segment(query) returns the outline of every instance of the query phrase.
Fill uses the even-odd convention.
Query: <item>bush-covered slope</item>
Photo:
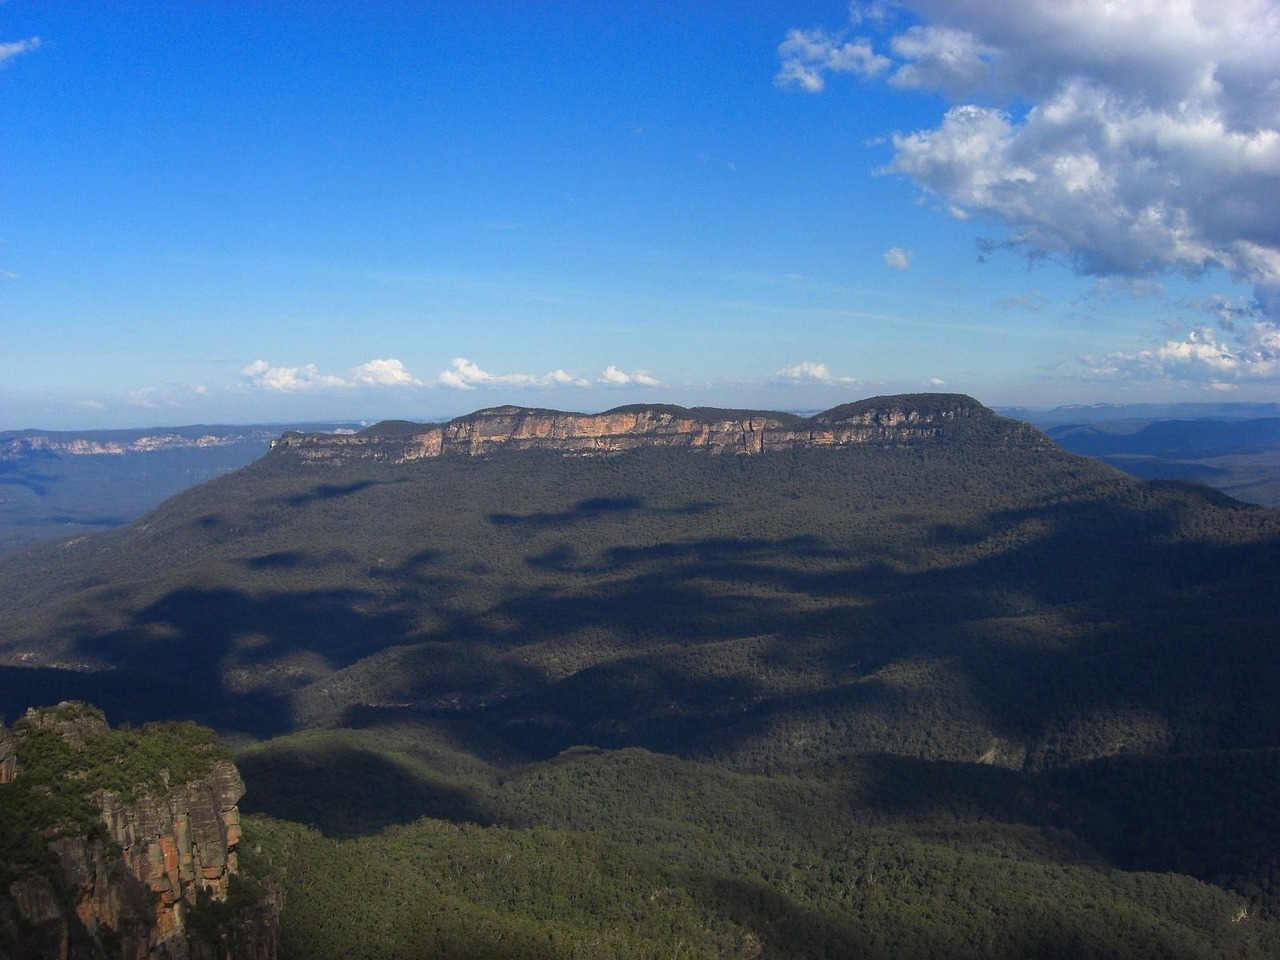
[[[182,715],[261,736],[303,727],[360,724],[407,711],[496,737],[511,750],[545,757],[569,745],[640,746],[752,767],[855,749],[1034,766],[1134,749],[1275,745],[1280,718],[1270,690],[1276,678],[1278,515],[1192,487],[1142,483],[1052,448],[1017,450],[961,444],[803,451],[752,458],[705,457],[673,450],[644,450],[609,459],[567,459],[544,454],[305,469],[267,461],[176,498],[127,530],[29,554],[0,568],[0,613],[5,621],[6,686],[17,707],[61,683],[133,720]]]
[[[521,772],[488,789],[483,804],[504,825],[484,827],[430,820],[336,843],[317,832],[274,820],[251,819],[249,836],[286,893],[281,942],[284,956],[628,957],[633,956],[950,958],[1267,957],[1280,948],[1279,929],[1244,892],[1223,890],[1165,868],[1114,864],[1113,852],[1063,825],[1074,785],[987,767],[880,758],[847,758],[764,776],[732,772],[633,750],[610,753],[579,750]]]
[[[1271,825],[1277,797],[1280,515],[1189,485],[1141,482],[980,416],[943,440],[716,457],[660,447],[589,459],[538,451],[487,457],[305,464],[277,455],[175,498],[128,529],[0,561],[0,697],[8,711],[73,695],[98,701],[117,719],[197,718],[237,739],[264,866],[283,883],[282,953],[293,956],[559,956],[712,955],[917,957],[1264,956],[1275,953],[1280,837]]]

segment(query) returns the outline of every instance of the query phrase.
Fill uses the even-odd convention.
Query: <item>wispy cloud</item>
[[[1009,295],[996,302],[996,306],[1008,309],[1028,310],[1034,312],[1040,311],[1045,306],[1045,299],[1041,292],[1036,289],[1026,294]]]
[[[859,74],[865,76],[874,76],[889,68],[891,60],[872,51],[871,42],[863,38],[848,40],[820,29],[806,30],[792,29],[778,48],[781,65],[774,84],[785,89],[796,89],[811,93],[821,92],[825,87],[824,73],[830,72]]]
[[[884,262],[892,268],[899,270],[909,270],[914,252],[903,248],[895,246],[886,251],[883,256]]]
[[[129,406],[150,410],[180,407],[179,403],[158,387],[140,387],[128,391],[123,398],[123,402]]]
[[[41,44],[41,40],[37,35],[25,40],[8,42],[0,42],[0,67],[11,59],[22,54],[37,50]]]

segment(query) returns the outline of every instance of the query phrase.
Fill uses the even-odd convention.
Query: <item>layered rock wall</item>
[[[716,454],[756,455],[799,447],[824,447],[871,443],[902,444],[935,440],[960,424],[975,420],[998,421],[996,415],[972,398],[960,395],[923,395],[879,398],[841,406],[809,418],[769,412],[691,410],[672,406],[623,407],[595,415],[507,406],[487,409],[441,424],[385,423],[354,435],[288,433],[273,443],[274,453],[306,461],[383,460],[397,463],[439,456],[484,456],[501,451],[550,450],[566,455],[603,455],[656,446],[701,450]],[[1029,436],[1039,433],[1022,424]]]
[[[196,913],[227,902],[237,867],[240,821],[237,803],[245,791],[242,779],[231,761],[211,758],[207,772],[197,778],[132,798],[110,790],[98,790],[91,798],[100,813],[99,827],[85,832],[56,829],[46,838],[51,864],[18,867],[0,863],[0,877],[9,874],[7,889],[0,889],[0,956],[17,960],[66,960],[69,956],[97,960],[273,960],[278,904],[261,900],[242,916],[221,915],[222,927],[214,937],[193,935],[191,922]],[[12,732],[0,726],[0,783],[15,788],[22,775],[17,749],[24,727],[50,729],[78,749],[108,726],[97,712],[74,712],[65,704],[47,711],[29,711]]]

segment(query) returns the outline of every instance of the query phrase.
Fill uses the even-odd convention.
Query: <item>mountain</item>
[[[1064,424],[1047,429],[1049,436],[1066,449],[1098,458],[1133,475],[1146,479],[1175,479],[1206,484],[1219,489],[1240,500],[1280,507],[1280,416],[1248,419],[1146,420],[1114,420],[1090,424]]]
[[[975,435],[993,422],[989,410],[968,396],[939,394],[880,398],[847,404],[807,418],[781,413],[670,406],[624,406],[593,415],[506,406],[482,410],[438,426],[399,422],[385,423],[353,435],[286,434],[273,443],[273,450],[306,461],[346,462],[371,459],[401,462],[439,456],[482,456],[499,451],[547,450],[566,455],[593,456],[657,447],[703,450],[711,453],[754,454],[799,448],[842,446],[867,443],[898,444]],[[1010,421],[1002,424],[998,435],[1012,443],[1041,443],[1039,435]]]
[[[128,527],[0,559],[0,706],[10,713],[72,697],[97,703],[115,720],[198,719],[239,749],[248,836],[284,889],[281,956],[350,956],[354,937],[368,956],[632,956],[648,952],[709,956],[1271,956],[1280,944],[1280,836],[1270,812],[1280,798],[1279,513],[1188,484],[1142,481],[1059,447],[1037,430],[954,394],[867,399],[806,418],[764,412],[638,407],[592,415],[498,407],[441,425],[385,424],[346,437],[288,434],[254,464],[180,494]]]
[[[1266,419],[1280,416],[1280,402],[1233,402],[1213,401],[1208,402],[1152,403],[1116,404],[1112,403],[1072,404],[1050,408],[1000,407],[994,409],[1001,415],[1026,421],[1046,430],[1061,426],[1115,422],[1151,422],[1167,420],[1196,421],[1224,421]]]

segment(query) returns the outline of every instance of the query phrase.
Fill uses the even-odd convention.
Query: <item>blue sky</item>
[[[853,3],[86,3],[0,1],[0,428],[76,428],[311,419],[437,419],[504,402],[593,412],[633,401],[815,410],[875,394],[938,390],[966,392],[991,405],[1280,399],[1280,13],[1275,0],[1028,0],[1015,6],[966,0]]]

